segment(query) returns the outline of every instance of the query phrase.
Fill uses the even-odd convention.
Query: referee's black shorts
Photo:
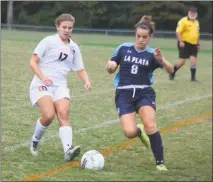
[[[197,57],[198,50],[197,49],[197,45],[190,44],[190,43],[185,42],[184,41],[185,45],[182,49],[180,46],[178,41],[177,44],[179,52],[179,58],[186,59],[190,57],[191,56]]]

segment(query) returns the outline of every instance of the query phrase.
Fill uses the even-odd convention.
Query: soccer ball
[[[88,151],[82,156],[81,161],[81,167],[84,169],[98,170],[102,170],[104,167],[104,159],[103,155],[99,152],[95,150],[91,150],[89,151]]]

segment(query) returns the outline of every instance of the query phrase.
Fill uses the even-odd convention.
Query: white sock
[[[38,119],[36,124],[34,133],[33,137],[33,141],[39,142],[43,135],[45,131],[48,127],[47,126],[43,126],[40,122],[40,119]]]
[[[72,147],[72,127],[70,126],[63,126],[59,128],[59,136],[63,145],[64,153],[71,147]]]

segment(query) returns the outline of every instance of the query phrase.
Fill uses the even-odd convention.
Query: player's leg
[[[41,116],[37,121],[36,124],[33,136],[32,137],[30,145],[30,150],[33,155],[37,156],[38,154],[38,145],[40,141],[46,130],[54,118],[55,114],[55,111],[50,91],[44,86],[40,86],[42,87],[37,87],[33,89],[30,90],[30,97],[31,101],[34,106],[38,106],[40,110]]]
[[[148,148],[149,144],[149,138],[148,141],[146,139],[145,141],[144,136],[147,134],[143,131],[143,127],[138,127],[136,124],[136,110],[135,103],[132,101],[134,100],[132,97],[132,92],[128,92],[122,91],[117,90],[116,93],[115,101],[117,110],[118,111],[121,123],[121,126],[126,137],[131,138],[138,137],[143,138],[142,143],[143,142]]]
[[[174,80],[175,76],[175,74],[185,63],[185,59],[179,59],[179,60],[174,66],[174,72],[169,74],[169,78],[170,80]]]
[[[160,133],[157,128],[156,122],[155,109],[151,106],[142,106],[139,110],[138,112],[143,122],[146,133],[147,133],[150,140],[152,151],[154,155],[156,162],[156,164],[157,170],[164,171],[166,171],[167,170],[164,164],[164,151],[163,147],[162,140]]]
[[[38,155],[38,145],[40,141],[46,130],[54,118],[55,112],[55,111],[52,99],[50,96],[43,96],[42,99],[41,97],[37,103],[40,110],[41,116],[37,121],[36,124],[33,136],[32,135],[31,145],[30,149],[32,154],[34,155]]]
[[[73,147],[72,142],[73,135],[72,128],[69,121],[70,102],[70,98],[69,91],[67,87],[59,87],[55,90],[54,97],[54,104],[56,112],[60,127],[59,130],[59,136],[61,140],[63,146],[64,154],[64,160],[68,160],[67,161],[71,160],[75,157],[80,153],[80,146]]]
[[[196,78],[197,64],[197,58],[193,56],[190,56],[190,67],[191,77],[191,81],[197,81]]]
[[[116,108],[120,118],[121,124],[121,126],[126,137],[131,138],[133,138],[137,136],[136,116],[135,108],[132,98],[132,94],[130,91],[124,90],[118,90],[117,88],[115,96],[115,100]]]
[[[169,73],[169,78],[170,80],[174,80],[175,76],[175,74],[185,63],[185,59],[189,58],[187,50],[188,48],[186,42],[185,45],[183,48],[179,46],[179,42],[177,45],[178,46],[179,54],[179,60],[174,66],[174,72],[170,74]]]
[[[146,133],[144,129],[144,128],[143,124],[140,124],[136,125],[136,112],[132,112],[134,113],[125,114],[121,116],[120,115],[121,126],[126,137],[131,138],[139,137],[144,145],[148,148],[149,146],[150,148],[150,143],[149,138]]]
[[[137,136],[137,132],[136,119],[136,112],[132,112],[132,113],[125,114],[120,116],[121,126],[126,137],[131,138],[133,138]]]
[[[191,77],[191,81],[197,81],[196,77],[197,65],[197,60],[198,62],[197,58],[198,48],[197,50],[197,45],[191,45],[190,52],[190,58],[189,56],[190,60],[190,67]]]
[[[156,109],[156,105],[155,101],[156,97],[155,91],[151,88],[147,88],[146,94],[144,94],[140,93],[141,97],[141,98],[138,99],[137,104],[137,111],[144,125],[145,130],[150,140],[150,144],[156,161],[156,166],[158,170],[167,170],[164,164],[164,154],[162,141],[160,133],[157,128],[156,121],[156,115],[155,111]]]

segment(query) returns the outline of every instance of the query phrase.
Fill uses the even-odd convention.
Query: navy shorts
[[[133,98],[133,89],[116,89],[115,100],[116,107],[117,111],[119,114],[119,116],[126,114],[132,113],[133,112],[137,112],[138,114],[139,109],[143,106],[150,106],[154,108],[156,111],[156,104],[155,102],[156,96],[155,92],[152,87],[148,87],[148,88],[141,89],[139,88],[135,89],[135,94]]]

